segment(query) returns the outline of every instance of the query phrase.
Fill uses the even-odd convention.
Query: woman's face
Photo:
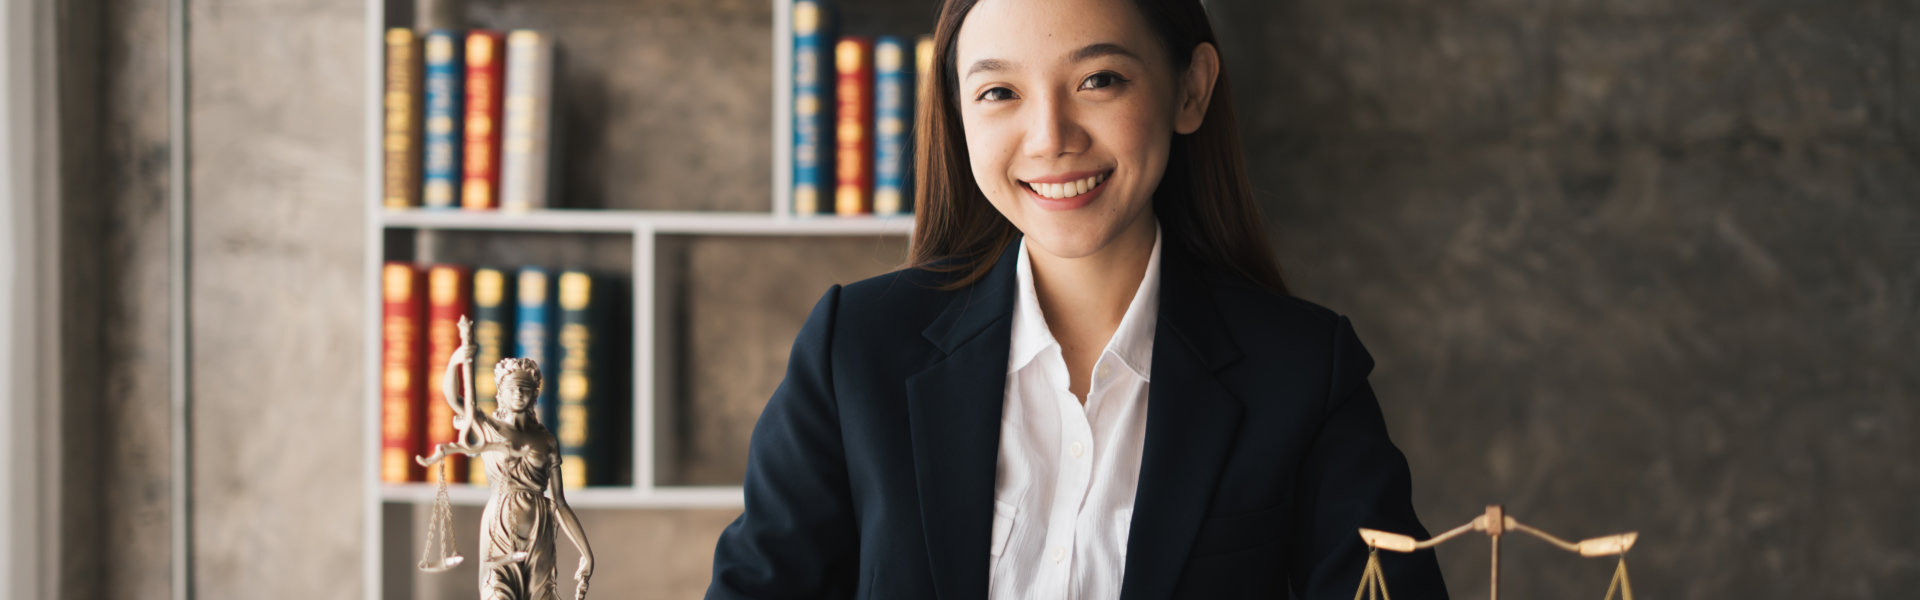
[[[498,403],[509,412],[521,412],[527,410],[532,399],[528,391],[515,384],[500,386],[497,398]]]
[[[991,203],[1028,237],[1029,249],[1064,258],[1090,257],[1120,241],[1148,246],[1152,244],[1151,198],[1163,175],[1180,104],[1179,79],[1156,38],[1130,0],[983,0],[970,11],[957,34],[955,53],[958,83],[956,91],[973,177]]]

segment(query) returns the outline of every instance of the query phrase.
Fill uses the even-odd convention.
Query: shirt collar
[[[1102,355],[1113,355],[1127,368],[1145,380],[1150,380],[1153,343],[1158,313],[1161,254],[1161,233],[1156,221],[1154,244],[1142,279],[1115,332],[1103,350]],[[1017,288],[1012,327],[1012,339],[1007,372],[1012,373],[1024,367],[1042,352],[1057,345],[1039,305],[1033,279],[1027,241],[1023,236],[1017,251],[1016,272]]]

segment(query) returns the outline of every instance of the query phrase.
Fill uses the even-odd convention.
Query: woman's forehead
[[[1004,70],[1072,63],[1115,54],[1141,59],[1158,49],[1158,44],[1132,0],[982,0],[965,16],[956,39],[956,65],[962,78],[982,65],[989,70]]]

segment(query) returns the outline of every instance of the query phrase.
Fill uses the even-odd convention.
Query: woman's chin
[[[1066,226],[1047,226],[1043,225],[1028,233],[1027,238],[1030,253],[1043,253],[1052,258],[1071,259],[1083,258],[1096,254],[1105,247],[1112,236],[1103,234],[1106,232],[1090,228]]]

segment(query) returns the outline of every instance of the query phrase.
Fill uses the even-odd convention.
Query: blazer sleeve
[[[784,378],[763,411],[752,433],[744,489],[745,510],[720,536],[714,556],[712,578],[705,597],[710,600],[849,597],[853,593],[857,546],[845,457],[834,394],[830,360],[840,288],[836,284],[821,298],[798,334]]]
[[[1406,534],[1422,540],[1429,537],[1412,508],[1410,473],[1405,457],[1389,439],[1379,404],[1366,378],[1374,362],[1361,344],[1345,316],[1341,316],[1335,328],[1330,391],[1320,427],[1300,473],[1293,538],[1288,567],[1292,596],[1303,599],[1351,599],[1359,584],[1369,551],[1356,530],[1362,527]],[[1433,551],[1427,549],[1410,554],[1382,551],[1380,557],[1389,592],[1397,599],[1444,599],[1448,596]]]

